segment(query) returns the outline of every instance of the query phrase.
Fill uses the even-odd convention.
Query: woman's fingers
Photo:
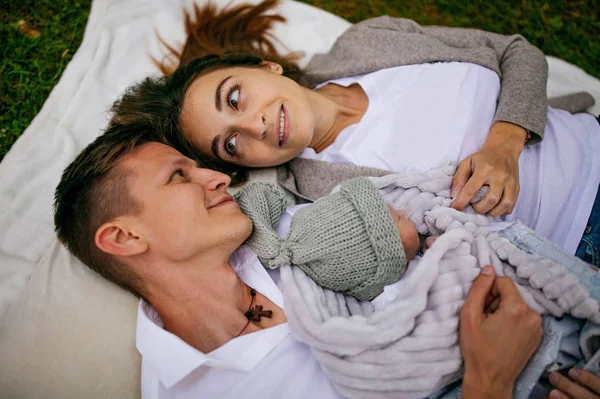
[[[487,213],[494,217],[504,216],[510,214],[514,210],[520,189],[520,186],[518,182],[513,181],[513,182],[506,184],[500,202],[493,208]]]
[[[451,193],[451,197],[456,197],[464,190],[462,190],[468,181],[472,174],[472,170],[471,159],[473,157],[469,157],[460,162],[453,178]],[[469,202],[472,197],[465,200],[464,195],[462,196],[458,202],[456,198],[452,203],[452,207],[460,211],[462,211]]]
[[[481,153],[477,153],[462,161],[459,166],[453,180],[451,196],[455,197],[450,207],[462,211],[485,184],[489,185],[489,190],[483,199],[473,205],[473,209],[480,214],[488,213],[495,217],[508,214],[513,211],[520,189],[518,179],[506,169],[495,164],[499,162]]]
[[[503,197],[504,188],[503,184],[498,183],[494,183],[489,186],[490,187],[486,196],[482,200],[475,204],[473,204],[473,208],[476,212],[481,214],[485,214],[489,212],[494,208],[500,205],[500,202]]]
[[[553,386],[557,388],[550,393],[550,399],[557,399],[567,398],[578,399],[600,399],[600,387],[598,386],[600,383],[600,378],[586,371],[573,369],[569,374],[576,382],[574,382],[563,376],[557,372],[550,373],[549,379]]]
[[[487,176],[482,173],[474,173],[468,180],[460,192],[455,198],[450,207],[460,211],[464,209],[478,192],[481,188],[481,187],[487,183]]]

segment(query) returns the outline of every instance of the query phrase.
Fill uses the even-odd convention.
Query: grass
[[[64,69],[81,43],[91,4],[91,0],[68,1],[64,0],[3,0],[0,6],[0,77],[0,160],[37,114],[53,87],[58,81]]]
[[[547,54],[562,58],[582,68],[600,79],[600,0],[474,0],[470,1],[448,0],[365,0],[357,1],[321,0],[302,0],[307,3],[341,16],[352,22],[384,14],[394,16],[411,18],[422,24],[431,24],[451,26],[472,27],[505,34],[520,33]],[[38,112],[81,42],[92,0],[3,0],[0,6],[0,77],[0,161]]]

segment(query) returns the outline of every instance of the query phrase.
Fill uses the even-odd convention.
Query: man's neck
[[[238,277],[228,262],[220,266],[200,265],[177,265],[172,271],[176,277],[167,277],[170,281],[166,284],[160,284],[158,288],[152,289],[147,299],[157,311],[168,331],[176,335],[192,346],[201,351],[207,353],[221,346],[236,336],[247,323],[247,319],[244,315],[251,301],[249,289]]]

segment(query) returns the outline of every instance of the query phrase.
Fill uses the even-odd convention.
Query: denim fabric
[[[575,255],[586,262],[598,267],[600,267],[600,188],[599,188],[588,223],[577,249]]]

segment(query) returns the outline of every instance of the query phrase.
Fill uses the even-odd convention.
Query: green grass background
[[[553,1],[533,0],[464,0],[359,0],[355,1],[315,0],[303,1],[343,17],[351,22],[355,22],[382,14],[411,18],[422,24],[430,24],[478,28],[504,34],[520,33],[547,54],[559,57],[577,65],[596,77],[600,78],[600,0],[557,0]],[[35,116],[80,44],[91,5],[91,0],[2,0],[0,6],[0,161]],[[22,20],[40,33],[38,37],[30,37],[19,29],[18,22]]]

